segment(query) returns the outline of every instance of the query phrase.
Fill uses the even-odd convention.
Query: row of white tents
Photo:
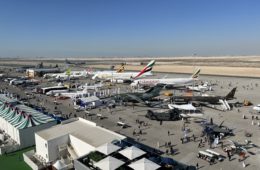
[[[111,156],[108,156],[95,164],[95,166],[103,170],[114,170],[118,168],[122,165],[124,164],[124,162],[115,158]],[[145,158],[143,158],[134,162],[129,165],[128,166],[135,170],[155,170],[161,167],[157,164]]]
[[[107,170],[114,170],[125,164],[125,162],[114,157],[109,155],[121,149],[122,148],[118,146],[111,143],[106,143],[96,148],[96,152],[97,151],[106,155],[108,156],[105,158],[95,163],[94,162],[94,166],[100,168],[98,169]],[[161,167],[157,164],[145,158],[143,158],[135,161],[128,165],[130,167],[135,170],[155,170]],[[134,146],[132,146],[124,149],[118,152],[120,154],[132,161],[133,160],[146,154],[146,152]],[[53,166],[58,170],[64,170],[66,166],[62,161],[58,160]]]
[[[116,169],[125,163],[125,162],[122,161],[115,158],[111,156],[109,156],[105,158],[94,164],[97,167],[103,170],[112,170]],[[128,166],[136,170],[155,170],[161,167],[157,164],[145,158],[143,158],[134,162],[129,165]],[[133,160],[147,153],[144,151],[134,146],[130,146],[132,147],[128,147],[118,152],[118,153],[122,155],[130,160]],[[111,143],[107,143],[105,144],[100,146],[95,150],[107,155],[108,155],[119,150],[121,148]]]

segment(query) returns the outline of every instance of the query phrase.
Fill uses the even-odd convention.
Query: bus
[[[37,92],[43,94],[45,94],[50,91],[57,90],[65,90],[69,89],[65,86],[54,86],[52,87],[46,87],[37,89]]]

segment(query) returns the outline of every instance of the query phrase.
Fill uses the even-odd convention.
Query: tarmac
[[[38,94],[34,94],[35,98],[29,100],[29,103],[44,106],[50,113],[54,113],[55,109],[61,111],[63,116],[68,115],[71,117],[81,117],[95,122],[101,126],[137,140],[145,144],[159,149],[165,152],[171,148],[165,146],[165,143],[171,142],[171,146],[175,151],[175,155],[164,155],[186,164],[193,165],[199,164],[199,169],[226,170],[241,169],[256,170],[260,169],[260,147],[255,147],[248,149],[245,161],[246,167],[244,168],[237,155],[233,155],[230,162],[227,158],[222,162],[218,162],[212,165],[210,165],[207,161],[197,158],[197,154],[200,150],[204,151],[210,147],[206,142],[202,148],[198,148],[199,140],[204,138],[200,138],[202,128],[200,124],[201,119],[190,119],[184,126],[189,129],[188,136],[196,135],[196,141],[191,140],[182,144],[181,139],[184,135],[182,128],[184,124],[183,120],[175,121],[163,121],[161,125],[159,121],[150,120],[145,117],[148,107],[140,105],[136,106],[118,106],[113,109],[104,108],[91,110],[92,116],[87,116],[84,111],[77,112],[74,110],[72,101],[68,100],[59,100],[60,104],[56,105],[54,103],[54,98],[47,96]],[[223,138],[224,145],[228,144],[227,140],[233,140],[240,143],[245,143],[246,139],[253,142],[256,146],[260,146],[260,138],[259,134],[260,127],[256,125],[258,121],[254,120],[254,125],[252,125],[252,106],[245,106],[240,108],[233,108],[233,110],[225,112],[211,108],[203,107],[204,114],[203,118],[209,121],[211,117],[214,123],[219,124],[224,120],[224,125],[233,130],[235,136],[227,137]],[[260,97],[259,93],[260,87],[260,83],[259,79],[215,76],[201,76],[199,79],[218,84],[213,87],[214,91],[209,93],[217,95],[226,95],[233,87],[237,87],[237,91],[235,95],[237,99],[230,102],[243,102],[245,98],[250,101],[255,105],[260,104]],[[25,92],[31,90],[21,89],[14,86],[10,86],[6,83],[1,82],[0,89],[7,88],[8,91],[18,94],[22,97],[26,97]],[[222,150],[220,144],[216,148],[212,149],[226,157],[226,153]],[[168,74],[168,77],[188,77],[187,74]],[[130,127],[122,128],[116,124],[119,120],[124,122]],[[252,137],[245,137],[245,132],[249,132],[253,134]],[[103,120],[94,115],[98,113],[105,117]],[[138,133],[141,129],[142,134],[134,135],[134,131]],[[159,73],[156,77],[163,77],[164,74]],[[146,123],[141,125],[137,122],[141,121]],[[247,119],[242,119],[244,114]],[[153,108],[153,110],[161,108]],[[45,86],[47,83],[43,83]]]

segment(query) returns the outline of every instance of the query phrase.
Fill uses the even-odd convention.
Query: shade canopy
[[[145,153],[147,153],[142,150],[134,146],[130,146],[132,147],[129,147],[121,151],[119,151],[120,154],[124,156],[130,160],[132,160],[136,158],[145,154]]]
[[[141,159],[132,163],[129,165],[128,166],[135,170],[155,170],[161,167],[157,164],[145,158],[144,158],[142,159]]]
[[[170,104],[167,106],[171,109],[178,108],[176,109],[191,111],[195,111],[196,109],[196,107],[195,107],[191,104],[175,105],[177,104]]]
[[[51,117],[38,111],[24,105],[16,104],[15,106],[7,103],[4,103],[0,101],[0,117],[1,117],[11,124],[13,126],[18,129],[23,129],[31,127],[36,126],[50,122],[56,120]]]
[[[114,170],[118,168],[119,167],[124,164],[124,162],[113,157],[109,156],[105,158],[94,164],[97,167],[103,170]]]
[[[120,147],[115,145],[111,143],[106,143],[102,145],[97,148],[96,147],[96,151],[98,151],[106,155],[108,155],[120,149]]]

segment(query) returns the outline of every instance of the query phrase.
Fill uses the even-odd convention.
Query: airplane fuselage
[[[184,103],[188,103],[192,101],[201,102],[205,102],[209,103],[214,104],[218,103],[220,99],[224,99],[223,98],[222,96],[175,96],[171,98],[174,100],[172,101]]]
[[[133,84],[146,85],[155,85],[161,83],[159,84],[174,85],[179,85],[190,84],[195,80],[192,78],[170,78],[168,79],[143,79],[135,80]]]
[[[126,72],[120,73],[113,71],[114,72],[110,71],[102,71],[104,72],[99,72],[91,78],[93,79],[97,78],[102,79],[114,79],[129,80],[131,79],[139,73],[140,72]],[[148,73],[144,73],[143,76],[152,75],[151,72],[146,72]]]

